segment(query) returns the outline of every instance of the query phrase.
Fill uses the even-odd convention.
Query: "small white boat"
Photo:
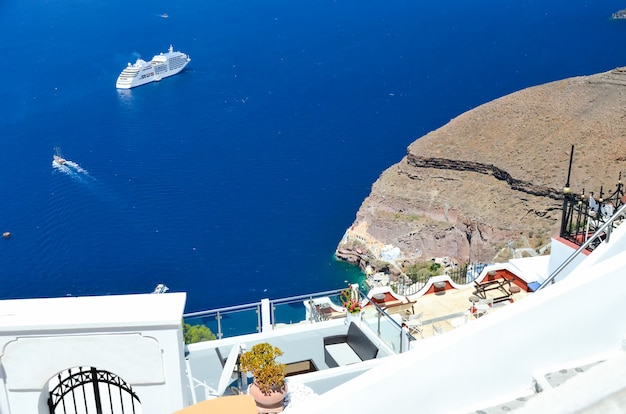
[[[53,162],[54,162],[60,165],[65,165],[67,161],[63,158],[55,154],[54,156],[53,154]]]
[[[67,161],[63,156],[59,147],[58,146],[53,149],[55,149],[55,153],[53,156],[53,165],[64,166],[67,162]]]
[[[161,294],[166,292],[170,289],[164,284],[158,284],[155,289],[152,293],[155,294]]]

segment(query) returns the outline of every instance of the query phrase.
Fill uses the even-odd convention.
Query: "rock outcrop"
[[[550,237],[559,233],[563,188],[567,180],[571,146],[575,146],[570,183],[573,192],[599,195],[601,186],[605,194],[613,192],[621,173],[626,172],[626,69],[619,68],[612,71],[595,75],[571,78],[525,89],[480,106],[453,119],[446,125],[420,138],[410,145],[404,158],[381,175],[358,211],[355,222],[346,232],[337,249],[337,257],[365,268],[368,264],[375,271],[384,269],[397,274],[404,264],[447,256],[459,262],[487,262],[508,260],[515,248],[532,255],[549,245]]]

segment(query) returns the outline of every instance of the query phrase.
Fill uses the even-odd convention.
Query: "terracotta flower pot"
[[[262,392],[254,381],[249,388],[249,393],[255,400],[259,413],[271,413],[282,412],[284,408],[284,402],[287,392],[287,384],[285,383],[281,389],[272,389],[270,393],[266,394]]]

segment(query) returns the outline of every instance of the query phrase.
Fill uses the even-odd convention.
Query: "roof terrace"
[[[528,293],[506,279],[495,274],[485,282],[487,290],[480,288],[480,284],[470,284],[459,290],[450,285],[412,301],[380,289],[368,298],[354,286],[363,303],[363,311],[354,327],[349,327],[345,311],[337,304],[341,289],[273,301],[267,300],[251,304],[185,315],[185,322],[192,324],[203,323],[211,328],[222,339],[187,345],[189,352],[187,359],[190,388],[195,402],[209,397],[238,393],[247,386],[249,380],[237,368],[237,354],[258,343],[268,342],[282,350],[284,354],[279,360],[286,365],[287,376],[297,377],[297,382],[304,385],[317,394],[321,394],[381,363],[384,358],[407,351],[418,341],[456,329],[477,319],[486,313],[495,312],[525,297]],[[375,356],[357,358],[356,364],[340,362],[343,356],[329,356],[330,338],[349,335],[356,330],[362,336],[359,340],[376,349]],[[506,292],[507,300],[493,301]],[[504,283],[504,288],[489,288]]]

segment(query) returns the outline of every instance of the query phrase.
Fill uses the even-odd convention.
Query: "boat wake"
[[[56,171],[72,176],[75,178],[90,177],[88,178],[94,179],[89,175],[88,171],[81,167],[79,164],[67,159],[63,158],[61,154],[59,149],[57,147],[55,156],[53,154],[52,166]]]
[[[52,160],[52,167],[64,173],[69,174],[75,173],[80,174],[89,175],[88,171],[84,169],[78,164],[74,162],[67,160],[62,163],[56,160]]]

